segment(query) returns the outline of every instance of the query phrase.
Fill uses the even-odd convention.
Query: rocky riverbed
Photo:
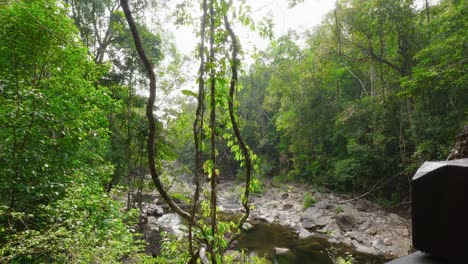
[[[249,221],[261,221],[269,223],[277,223],[282,226],[294,229],[298,234],[300,239],[308,238],[316,233],[325,234],[330,243],[343,243],[362,253],[385,256],[389,259],[407,255],[411,248],[411,230],[410,221],[396,214],[385,211],[380,206],[365,199],[360,199],[343,203],[344,199],[337,195],[330,192],[319,191],[312,187],[293,184],[282,184],[281,187],[269,187],[262,193],[251,197],[251,203],[255,208],[249,217]],[[220,185],[222,192],[219,199],[221,210],[226,213],[238,213],[243,211],[238,198],[242,188],[233,182],[225,182]],[[304,202],[304,193],[308,193],[316,198],[316,202],[308,208],[303,208]]]
[[[269,186],[262,193],[251,196],[251,203],[254,207],[248,220],[251,223],[261,222],[270,223],[275,223],[294,230],[298,235],[299,239],[306,239],[316,234],[324,235],[331,244],[340,244],[344,243],[358,252],[375,255],[384,256],[389,259],[407,255],[411,248],[411,228],[409,220],[396,214],[387,212],[380,206],[365,199],[359,199],[344,203],[345,198],[328,191],[320,191],[313,187],[296,184],[281,184],[281,187]],[[181,235],[185,232],[180,218],[175,214],[168,212],[166,207],[159,197],[157,191],[144,194],[145,201],[143,210],[144,218],[141,228],[150,244],[146,252],[151,255],[157,255],[159,251],[156,245],[160,238],[161,231],[176,235]],[[234,181],[224,181],[219,184],[219,209],[226,214],[238,214],[244,212],[240,202],[240,196],[242,192],[242,184]],[[189,182],[189,177],[180,177],[181,180],[171,182],[171,192],[190,196],[193,188]],[[315,203],[308,208],[304,208],[304,193],[308,193],[316,199]]]

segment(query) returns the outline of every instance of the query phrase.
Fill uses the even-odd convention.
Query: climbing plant
[[[150,94],[147,106],[147,115],[149,126],[149,132],[147,148],[150,172],[156,187],[163,198],[176,213],[189,222],[189,229],[188,240],[190,255],[189,263],[196,263],[197,259],[205,257],[202,253],[206,250],[212,263],[222,262],[223,253],[227,248],[239,236],[235,235],[228,240],[226,234],[239,231],[249,215],[250,211],[248,200],[251,189],[252,173],[253,167],[252,162],[253,154],[246,144],[241,135],[236,115],[235,104],[235,92],[238,88],[238,76],[240,45],[228,18],[234,9],[232,2],[205,0],[201,2],[202,17],[200,23],[200,41],[199,52],[200,64],[198,76],[198,94],[186,90],[189,96],[194,95],[197,99],[198,104],[193,125],[193,136],[195,148],[195,190],[190,211],[186,211],[177,206],[165,190],[155,166],[154,143],[155,130],[154,119],[154,107],[156,92],[156,78],[153,65],[149,59],[142,45],[138,30],[129,8],[128,1],[120,0],[121,4],[130,28],[138,54],[145,66],[147,75],[149,80]],[[224,133],[224,138],[228,140],[228,144],[237,159],[246,170],[245,190],[241,200],[245,210],[245,214],[237,224],[230,222],[223,222],[219,221],[217,203],[219,170],[217,166],[217,139],[220,133],[219,125],[221,121],[233,132],[234,138]],[[245,25],[254,25],[247,13],[242,11],[242,4],[238,16]],[[202,190],[201,182],[203,177],[208,177],[210,190]],[[209,199],[200,201],[202,194]],[[231,68],[231,77],[229,78],[227,72]],[[205,112],[209,112],[209,116],[205,117]],[[210,139],[206,143],[205,138]],[[232,51],[229,56],[228,50]]]

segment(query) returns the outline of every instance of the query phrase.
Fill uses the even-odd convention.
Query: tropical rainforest
[[[284,36],[272,36],[273,21],[255,17],[245,1],[205,0],[196,1],[102,0],[2,0],[0,4],[0,263],[216,263],[229,262],[222,255],[237,238],[251,211],[249,196],[268,188],[266,183],[279,184],[287,182],[318,186],[334,192],[355,195],[366,193],[376,202],[389,208],[409,205],[409,180],[419,166],[426,160],[445,160],[455,143],[456,136],[468,122],[467,44],[468,28],[468,8],[464,0],[422,1],[418,8],[412,0],[339,0],[319,25],[302,32],[291,31]],[[187,235],[181,240],[167,240],[162,255],[153,257],[143,254],[144,242],[136,227],[140,223],[141,193],[156,188],[167,205],[188,223]],[[193,176],[193,195],[187,198],[188,207],[182,208],[165,189],[165,162],[176,162]],[[217,207],[220,180],[227,179],[244,186],[242,196],[243,215],[236,221],[221,220]],[[187,58],[178,51],[168,28],[155,18],[163,10],[171,10],[177,23],[191,26],[200,40],[193,45],[193,58]],[[270,41],[267,49],[243,53],[242,40],[235,32],[240,27],[246,27]],[[198,73],[189,77],[184,70],[189,60]],[[289,1],[290,8],[304,1]]]

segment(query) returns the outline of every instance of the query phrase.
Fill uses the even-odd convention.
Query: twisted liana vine
[[[199,260],[206,261],[205,251],[209,253],[211,263],[222,261],[222,253],[231,243],[239,237],[239,231],[249,216],[250,212],[248,201],[251,189],[252,173],[252,154],[241,135],[234,108],[234,95],[238,84],[239,50],[239,43],[227,17],[227,11],[233,5],[230,1],[228,5],[225,1],[211,0],[202,0],[202,19],[201,17],[199,54],[200,64],[198,74],[198,86],[197,107],[193,124],[193,136],[195,147],[195,169],[194,173],[195,189],[191,206],[189,213],[180,208],[172,199],[164,189],[155,165],[155,136],[156,132],[154,110],[156,91],[156,77],[152,65],[143,48],[135,22],[131,14],[127,0],[119,0],[130,28],[137,52],[145,67],[149,82],[150,92],[146,110],[149,127],[149,134],[147,143],[149,167],[152,179],[159,193],[172,210],[190,223],[188,235],[190,258],[189,263],[195,263]],[[242,196],[242,204],[246,212],[237,225],[238,232],[227,243],[223,232],[219,232],[218,227],[222,222],[218,221],[217,208],[218,171],[216,167],[216,131],[217,127],[216,116],[218,97],[226,96],[217,91],[217,81],[222,86],[225,82],[224,72],[217,72],[216,58],[217,52],[221,52],[216,45],[220,38],[215,36],[217,28],[223,25],[231,42],[231,77],[229,85],[228,104],[229,119],[237,142],[241,150],[238,154],[242,156],[246,169],[246,177],[244,194]],[[210,187],[210,200],[206,210],[209,214],[209,226],[196,222],[200,203],[200,196],[202,187],[201,180],[206,173],[208,175]],[[205,86],[209,87],[209,138],[210,144],[209,159],[203,163],[203,142],[204,138],[205,102],[206,97]],[[209,39],[208,59],[205,58],[205,44],[207,35]],[[205,80],[205,74],[208,74],[208,80]],[[194,234],[194,229],[199,232]],[[220,41],[226,41],[227,37]],[[193,243],[197,241],[197,246]]]
[[[227,15],[224,15],[224,23],[231,40],[232,46],[231,68],[232,74],[230,82],[229,97],[228,104],[230,121],[237,141],[241,149],[245,164],[246,172],[245,188],[244,193],[242,199],[242,204],[245,210],[245,213],[239,222],[238,227],[241,228],[249,216],[250,212],[250,207],[248,203],[250,192],[251,187],[252,171],[252,159],[249,149],[241,135],[239,127],[236,120],[236,116],[234,112],[234,95],[238,82],[238,70],[239,62],[238,56],[239,50],[239,46],[236,35],[232,29],[228,20]]]
[[[205,33],[207,14],[207,0],[203,0],[202,6],[203,12],[201,20],[200,33],[201,42],[200,40],[199,52],[200,64],[198,74],[198,89],[197,104],[195,120],[193,124],[193,134],[195,149],[195,168],[194,172],[195,176],[195,189],[191,211],[191,216],[189,224],[189,248],[191,256],[191,259],[196,260],[197,257],[194,251],[193,242],[193,227],[195,224],[195,216],[197,213],[197,209],[200,196],[201,186],[200,188],[201,183],[200,178],[203,175],[202,170],[202,152],[203,128],[205,107],[204,103],[205,97],[205,81],[204,77],[205,69]]]
[[[156,133],[156,129],[154,111],[154,106],[156,94],[156,76],[151,62],[145,52],[134,20],[129,7],[127,0],[120,0],[121,5],[123,10],[131,32],[137,52],[141,60],[145,67],[149,83],[150,92],[146,109],[146,115],[148,120],[149,130],[147,145],[149,168],[152,179],[158,191],[164,200],[174,212],[175,212],[183,218],[190,221],[191,217],[189,213],[180,208],[172,199],[165,190],[162,184],[156,169],[155,160],[155,146],[154,141]]]

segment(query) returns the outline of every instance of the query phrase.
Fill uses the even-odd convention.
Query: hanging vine
[[[207,0],[203,0],[202,5],[203,14],[202,14],[200,30],[200,38],[201,38],[199,50],[200,64],[198,72],[198,87],[197,106],[195,120],[193,124],[193,134],[195,149],[195,189],[191,212],[191,218],[189,224],[189,248],[192,259],[196,259],[196,256],[194,252],[193,241],[193,227],[195,224],[195,216],[197,213],[197,209],[200,196],[201,186],[200,178],[202,175],[202,162],[203,130],[205,106],[204,104],[205,98],[205,80],[204,76],[205,70],[205,33],[207,14]]]
[[[228,103],[229,111],[229,115],[232,127],[237,141],[240,147],[243,157],[245,163],[246,173],[245,188],[244,193],[242,197],[242,204],[245,210],[245,214],[241,219],[238,225],[240,229],[249,216],[250,212],[250,207],[248,204],[251,186],[252,172],[252,158],[250,154],[250,151],[247,146],[241,135],[239,127],[236,120],[236,116],[234,110],[234,93],[236,89],[238,81],[238,71],[239,61],[238,57],[239,49],[239,45],[235,34],[230,25],[230,24],[226,14],[224,17],[224,23],[230,37],[231,41],[232,50],[231,65],[232,76],[230,81],[229,98]]]
[[[195,146],[195,169],[194,173],[195,187],[190,213],[183,210],[175,203],[165,190],[161,182],[155,166],[155,126],[154,107],[156,92],[156,77],[153,67],[142,46],[139,34],[129,8],[127,0],[120,0],[134,40],[137,52],[145,67],[149,81],[150,94],[146,110],[149,126],[149,134],[147,143],[149,164],[151,176],[158,191],[173,211],[189,222],[188,240],[190,255],[189,263],[197,263],[198,259],[207,262],[206,253],[208,251],[210,262],[215,263],[222,262],[224,252],[231,243],[239,237],[239,231],[249,216],[250,212],[248,201],[251,189],[252,173],[252,154],[241,135],[235,111],[235,100],[234,95],[237,88],[240,46],[226,14],[232,7],[232,1],[228,2],[217,0],[203,0],[201,4],[202,12],[200,27],[200,39],[199,54],[200,64],[198,74],[198,84],[197,105],[193,127],[193,138]],[[245,189],[241,199],[245,212],[237,225],[231,222],[220,222],[217,213],[218,178],[219,172],[216,166],[217,151],[216,147],[217,131],[217,112],[223,113],[227,111],[229,118],[227,127],[233,131],[234,138],[228,145],[246,171]],[[207,174],[210,186],[209,195],[209,202],[200,201],[202,186],[202,177]],[[205,136],[209,136],[210,147],[209,152],[209,158],[203,163],[203,149]],[[240,12],[239,19],[244,25],[253,24],[246,12]],[[205,102],[209,98],[209,126],[205,130]],[[223,49],[229,39],[232,52],[229,57]],[[226,232],[238,232],[227,242],[225,236]],[[230,81],[226,76],[227,67],[231,67],[231,76]],[[208,37],[208,52],[205,45]],[[205,87],[209,87],[209,93],[205,92]],[[198,212],[201,204],[202,215]],[[209,79],[204,80],[207,74]]]
[[[185,219],[190,221],[190,214],[180,208],[172,199],[165,190],[162,184],[156,169],[155,160],[155,143],[154,141],[156,133],[156,129],[154,113],[154,108],[156,93],[156,76],[154,72],[153,66],[150,60],[146,54],[143,48],[140,36],[136,26],[136,24],[131,13],[127,0],[120,0],[121,5],[123,10],[131,32],[135,45],[138,54],[145,67],[149,82],[150,93],[147,104],[146,110],[147,120],[148,118],[149,132],[147,145],[149,168],[152,179],[158,191],[161,195],[165,202],[169,205],[171,209]]]

